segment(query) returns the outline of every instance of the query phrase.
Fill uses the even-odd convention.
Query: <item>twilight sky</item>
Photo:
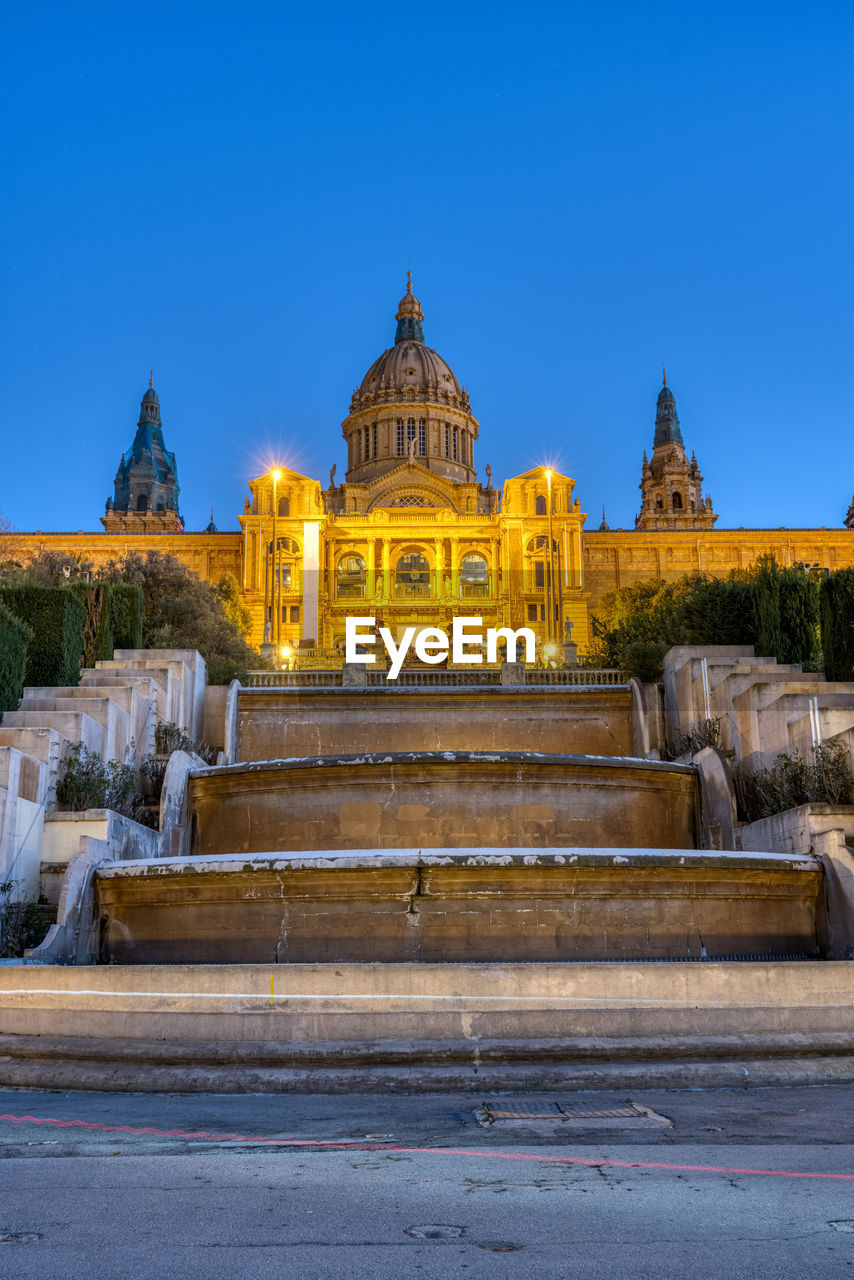
[[[347,469],[340,424],[366,368],[394,338],[394,315],[409,265],[425,314],[425,338],[454,368],[482,425],[475,460],[499,480],[547,460],[575,478],[589,525],[631,526],[638,507],[641,451],[650,449],[662,363],[666,364],[689,454],[694,448],[723,526],[840,526],[854,489],[852,338],[854,187],[854,6],[847,0],[683,3],[336,3],[34,3],[6,6],[3,21],[0,363],[3,391],[0,510],[18,529],[97,529],[153,364],[167,447],[177,453],[186,528],[204,528],[213,504],[220,529],[236,529],[248,479],[278,461],[327,482],[329,466]]]

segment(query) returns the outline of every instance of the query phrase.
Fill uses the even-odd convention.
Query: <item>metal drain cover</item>
[[[672,1127],[672,1121],[643,1106],[634,1104],[629,1099],[621,1106],[597,1108],[546,1098],[505,1100],[484,1103],[474,1112],[477,1122],[483,1126],[526,1127],[530,1126],[556,1128],[571,1127],[580,1128],[616,1128],[662,1126]]]

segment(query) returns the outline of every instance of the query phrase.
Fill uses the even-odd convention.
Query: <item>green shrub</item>
[[[846,568],[831,573],[821,582],[820,595],[821,642],[824,659],[824,669],[828,680],[847,681],[854,679],[854,569]]]
[[[136,792],[133,767],[115,760],[105,762],[98,753],[90,752],[83,744],[77,743],[71,750],[66,760],[63,775],[56,788],[57,804],[66,810],[79,811],[90,809],[109,809],[137,820],[142,806],[142,797]]]
[[[32,632],[29,627],[0,601],[0,714],[7,710],[16,710],[21,699],[24,682],[29,643],[32,639]]]
[[[142,588],[138,583],[115,581],[111,584],[112,592],[112,614],[113,636],[115,648],[122,649],[140,649],[143,644],[144,595]]]
[[[26,679],[30,686],[77,686],[79,679],[86,611],[80,600],[68,589],[23,583],[19,585],[0,588],[0,600],[31,629],[32,639],[29,643]]]
[[[155,756],[169,756],[172,752],[180,750],[197,755],[211,765],[216,763],[217,751],[206,743],[189,737],[175,722],[161,722],[156,725],[154,738]]]
[[[112,589],[110,584],[102,583],[92,584],[81,581],[69,585],[68,589],[81,601],[85,610],[83,641],[82,667],[93,668],[97,660],[112,659],[114,649],[112,619]]]
[[[831,740],[814,747],[806,759],[799,752],[779,754],[772,769],[751,770],[743,767],[736,771],[736,790],[741,810],[747,821],[754,821],[807,803],[850,804],[854,795],[854,783],[847,751],[842,742]]]
[[[643,683],[654,683],[661,679],[663,659],[670,646],[662,642],[648,641],[631,641],[624,647],[622,654],[624,669]]]
[[[682,620],[685,631],[685,643],[693,645],[753,645],[757,642],[753,611],[753,595],[751,583],[743,579],[697,581],[694,589],[684,598],[682,606]]]

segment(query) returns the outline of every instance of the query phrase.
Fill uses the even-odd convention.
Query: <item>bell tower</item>
[[[664,370],[662,388],[658,395],[652,456],[649,460],[645,451],[643,455],[641,488],[641,509],[635,521],[636,530],[705,529],[712,528],[717,519],[710,496],[702,494],[702,478],[695,454],[687,461],[674,395],[667,382]]]
[[[114,497],[107,500],[105,517],[100,518],[107,532],[183,532],[183,524],[178,508],[179,488],[175,455],[165,449],[163,436],[159,397],[153,387],[153,370],[148,388],[143,395],[135,437],[129,453],[123,454],[114,480]]]

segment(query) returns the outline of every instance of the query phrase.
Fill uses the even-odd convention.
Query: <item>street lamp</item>
[[[273,589],[272,595],[275,619],[272,631],[272,640],[275,646],[279,645],[281,612],[280,595],[280,575],[277,536],[277,484],[282,472],[277,468],[272,470],[273,490]]]
[[[546,469],[547,491],[548,539],[548,587],[547,600],[549,613],[547,635],[547,639],[551,640],[554,636],[555,608],[556,600],[554,578],[553,542],[552,519],[552,469]]]

